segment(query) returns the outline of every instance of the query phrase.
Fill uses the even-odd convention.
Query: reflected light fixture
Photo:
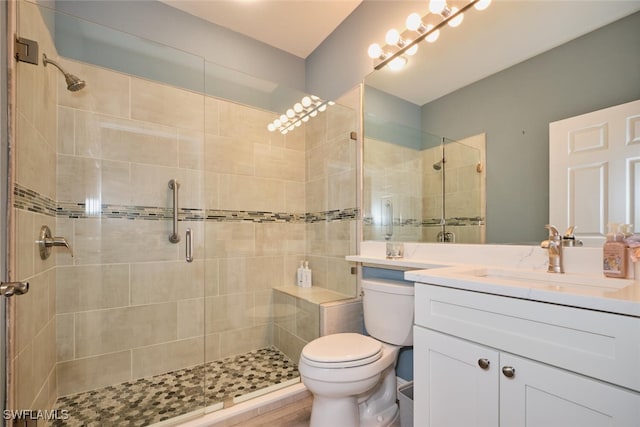
[[[302,97],[301,101],[296,103],[277,119],[267,125],[267,129],[271,132],[278,131],[284,135],[305,123],[311,118],[316,117],[318,113],[326,111],[327,107],[336,104],[332,101],[327,101],[313,95]]]
[[[457,27],[463,22],[465,12],[472,7],[478,10],[485,10],[490,4],[492,0],[429,0],[429,12],[423,16],[417,13],[413,13],[408,16],[405,23],[407,29],[401,33],[395,29],[390,29],[385,36],[385,47],[375,43],[370,45],[368,49],[368,56],[374,60],[374,67],[377,71],[388,65],[391,70],[396,71],[402,69],[408,62],[407,56],[413,56],[417,51],[419,42],[423,40],[432,43],[436,41],[440,34],[440,29],[446,26]]]

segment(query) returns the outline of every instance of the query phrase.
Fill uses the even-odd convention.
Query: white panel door
[[[634,224],[635,232],[640,232],[640,147],[640,100],[555,122],[549,124],[550,180],[550,223],[561,229],[565,229],[570,225],[577,225],[576,236],[589,246],[602,246],[609,222]]]
[[[634,427],[640,424],[640,393],[635,392],[595,380],[544,364],[505,353],[500,353],[500,368],[511,367],[515,373],[510,378],[500,373],[500,427]]]
[[[498,382],[499,354],[496,350],[447,335],[416,326],[414,332],[414,425],[422,427],[494,427],[498,425]]]

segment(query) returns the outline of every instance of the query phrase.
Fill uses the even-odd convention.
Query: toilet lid
[[[341,368],[359,366],[370,363],[379,359],[382,355],[382,344],[378,341],[370,337],[354,333],[342,333],[324,336],[314,340],[306,345],[302,351],[302,355],[310,365],[331,368]]]

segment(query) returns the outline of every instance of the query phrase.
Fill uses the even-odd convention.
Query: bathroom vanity
[[[414,383],[414,425],[422,427],[463,426],[536,426],[543,427],[594,426],[640,426],[640,281],[606,278],[602,274],[602,248],[564,248],[565,274],[547,273],[548,253],[539,247],[508,245],[481,245],[404,244],[404,257],[400,259],[385,259],[385,243],[363,241],[360,255],[346,257],[363,265],[405,270],[404,279],[415,282],[415,315],[413,361]]]
[[[415,294],[416,313],[414,334],[414,417],[416,426],[605,426],[640,426],[640,285],[631,280],[604,279],[598,276],[556,275],[542,271],[464,266],[406,272],[405,279],[416,281]]]

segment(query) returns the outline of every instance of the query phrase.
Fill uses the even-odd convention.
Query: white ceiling
[[[432,44],[421,42],[418,54],[410,59],[407,67],[399,72],[392,72],[387,68],[370,74],[366,79],[367,84],[416,104],[421,105],[578,37],[639,10],[640,0],[495,0],[486,11],[471,10],[466,14],[464,22],[457,28],[444,28],[438,41]],[[288,52],[305,59],[363,0],[161,0],[166,4]],[[389,1],[388,25],[380,30],[380,42],[388,28],[404,28],[404,17],[413,12],[427,14],[429,0]]]
[[[245,35],[304,59],[316,49],[332,31],[360,4],[362,0],[160,0],[168,5],[226,28]]]

